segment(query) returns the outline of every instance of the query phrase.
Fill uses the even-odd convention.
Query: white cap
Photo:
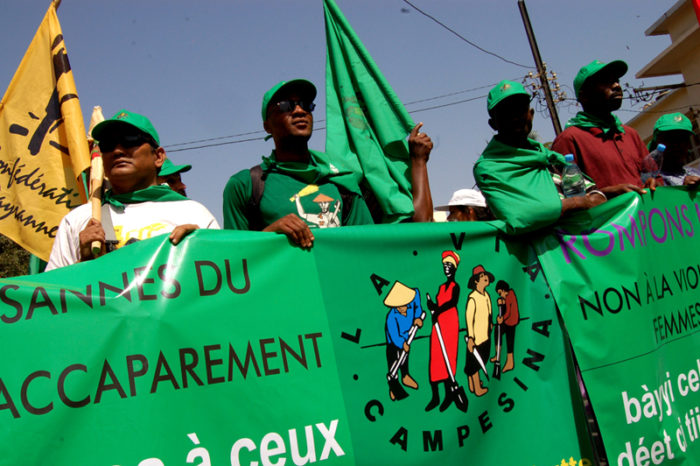
[[[450,206],[461,206],[482,207],[486,207],[486,200],[480,191],[473,189],[461,189],[454,192],[450,200],[447,205],[435,207],[434,210],[441,211],[448,211]]]

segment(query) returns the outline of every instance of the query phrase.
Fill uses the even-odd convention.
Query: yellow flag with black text
[[[84,186],[77,179],[82,171],[89,167],[90,159],[83,119],[75,85],[54,3],[52,3],[18,68],[0,104],[0,232],[33,254],[43,259],[48,259],[59,222],[68,211],[86,201]]]

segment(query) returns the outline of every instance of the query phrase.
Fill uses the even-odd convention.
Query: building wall
[[[688,116],[693,124],[696,135],[700,124],[700,84],[694,86],[690,84],[700,83],[700,45],[691,43],[696,41],[698,25],[698,20],[690,0],[680,0],[675,4],[645,32],[647,36],[668,34],[671,40],[671,46],[658,56],[653,58],[636,76],[640,78],[663,75],[670,76],[676,76],[680,72],[687,87],[670,91],[651,105],[647,109],[630,120],[627,124],[637,130],[645,142],[649,142],[652,136],[654,124],[659,117],[666,113],[680,112]],[[694,158],[700,158],[700,140],[696,136],[693,141]],[[675,73],[659,73],[659,69],[668,69],[673,68]],[[666,63],[655,67],[654,63]],[[683,54],[679,56],[679,50],[684,50]],[[673,66],[669,67],[669,59]]]
[[[669,34],[672,43],[677,41],[680,36],[693,26],[697,19],[692,4],[690,0],[686,0],[680,8],[676,11],[664,22],[660,28],[656,28],[656,31],[647,31],[647,35],[652,35]]]

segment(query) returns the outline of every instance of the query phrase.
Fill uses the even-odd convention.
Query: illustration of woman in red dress
[[[429,411],[441,404],[439,410],[444,412],[454,400],[454,396],[450,388],[457,366],[459,319],[457,308],[460,290],[459,286],[455,280],[456,271],[460,261],[459,255],[453,251],[443,251],[442,256],[442,262],[446,280],[439,288],[436,299],[437,303],[433,304],[431,308],[433,323],[430,340],[429,376],[432,393],[432,398],[424,410]],[[440,403],[439,388],[441,381],[445,387],[445,399]],[[449,364],[452,377],[448,371],[447,360]]]

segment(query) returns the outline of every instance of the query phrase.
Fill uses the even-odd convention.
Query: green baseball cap
[[[175,165],[170,159],[166,158],[158,174],[160,176],[167,176],[178,173],[183,173],[191,170],[192,166],[188,164],[184,165]]]
[[[674,113],[670,114],[666,114],[660,117],[655,124],[653,133],[678,130],[683,130],[693,134],[692,123],[686,116],[681,113]]]
[[[531,97],[522,84],[517,82],[507,80],[503,80],[489,91],[487,98],[487,108],[489,115],[495,106],[506,98],[516,95],[523,95],[529,98]]]
[[[660,132],[675,131],[685,131],[689,133],[689,137],[694,134],[691,121],[686,116],[681,113],[664,114],[658,119],[654,126],[652,138],[647,147],[650,149],[655,148],[657,144],[657,137]]]
[[[92,137],[99,142],[104,138],[124,130],[127,126],[131,126],[147,134],[155,141],[156,145],[160,145],[158,134],[149,119],[145,116],[122,109],[115,114],[112,118],[102,121],[93,128],[92,133]]]
[[[599,60],[595,60],[590,63],[582,67],[577,74],[574,80],[574,87],[576,98],[579,98],[580,91],[586,81],[592,76],[604,70],[608,70],[615,74],[619,78],[623,76],[628,70],[628,65],[623,61],[619,60],[615,60],[608,63],[607,64]]]
[[[281,81],[264,94],[262,102],[262,120],[265,121],[267,117],[267,109],[270,103],[274,101],[276,94],[282,91],[287,91],[293,89],[298,92],[301,97],[313,101],[317,94],[316,88],[310,81],[303,79],[295,79],[288,81]]]

